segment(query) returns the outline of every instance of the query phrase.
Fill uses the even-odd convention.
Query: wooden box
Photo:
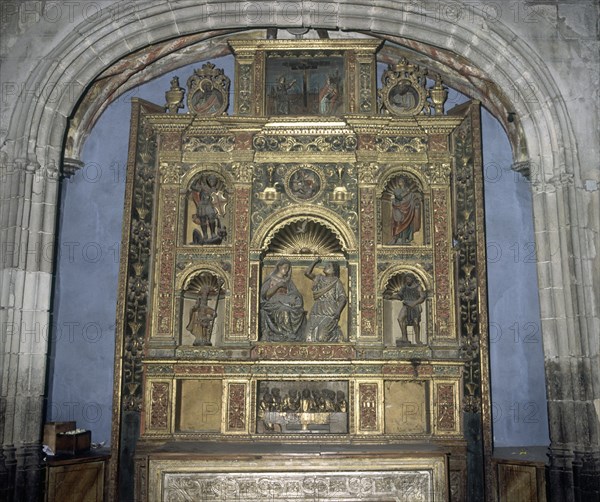
[[[72,430],[76,429],[76,421],[66,421],[64,422],[48,422],[44,424],[43,439],[43,444],[47,445],[51,448],[53,452],[56,452],[56,438],[57,434],[66,432]]]
[[[91,431],[86,431],[76,434],[70,434],[60,433],[56,435],[56,453],[69,454],[73,455],[89,451],[91,444]]]

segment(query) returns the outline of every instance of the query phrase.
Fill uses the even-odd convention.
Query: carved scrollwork
[[[478,295],[479,289],[477,274],[477,250],[475,184],[473,168],[473,151],[472,138],[473,130],[470,120],[465,120],[456,131],[454,158],[455,162],[455,175],[456,207],[457,220],[455,230],[455,234],[457,242],[456,253],[458,271],[457,282],[459,305],[459,318],[461,338],[461,351],[465,360],[463,409],[468,412],[481,412],[481,383],[480,328],[480,320]]]
[[[282,136],[261,134],[257,134],[253,140],[253,145],[257,152],[352,152],[356,150],[357,144],[357,140],[355,136],[349,135],[302,135],[294,136],[288,135]]]
[[[165,162],[161,162],[160,166],[161,184],[175,184],[179,182],[180,172],[180,168],[179,164]]]
[[[431,114],[433,109],[437,114],[443,114],[443,107],[447,97],[447,91],[443,85],[440,76],[436,76],[435,85],[429,89],[426,88],[427,80],[426,81],[427,70],[416,65],[409,63],[405,58],[401,58],[395,66],[390,65],[387,71],[383,72],[382,79],[383,88],[379,90],[379,96],[384,113],[399,116],[413,116],[419,114]]]
[[[389,136],[384,136],[382,137],[377,137],[375,143],[377,151],[387,153],[421,153],[425,151],[427,147],[427,138],[425,137]]]
[[[235,137],[232,135],[216,135],[206,136],[193,137],[185,136],[183,140],[183,148],[185,152],[229,152],[233,151],[235,144]]]
[[[252,180],[254,165],[251,163],[240,162],[236,162],[231,165],[236,181],[244,183],[250,183]]]
[[[416,115],[420,113],[429,113],[429,104],[427,101],[426,78],[427,70],[419,67],[408,62],[405,58],[401,58],[399,62],[394,66],[390,65],[387,71],[384,72],[381,79],[383,86],[378,93],[382,102],[382,107],[385,112],[393,115],[404,116]]]

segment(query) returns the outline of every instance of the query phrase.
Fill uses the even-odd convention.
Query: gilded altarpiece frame
[[[179,446],[200,458],[204,442],[279,444],[292,453],[301,445],[326,444],[341,452],[357,443],[387,459],[384,445],[412,445],[406,460],[422,467],[415,459],[432,458],[430,472],[440,476],[440,463],[448,465],[451,500],[474,498],[492,484],[489,463],[491,447],[479,104],[471,102],[444,115],[441,81],[428,88],[422,70],[404,61],[389,69],[379,90],[375,81],[377,40],[237,40],[230,43],[236,59],[233,115],[178,113],[177,95],[164,112],[152,104],[134,100],[127,185],[116,354],[113,442],[112,488],[125,501],[134,495],[127,474],[135,478],[135,499],[141,500],[165,486],[166,478],[147,478],[161,471]],[[308,115],[287,114],[273,86],[301,79]],[[340,301],[333,328],[324,333],[312,319],[325,316],[317,283],[334,284]],[[269,281],[285,281],[285,308],[269,306]],[[211,66],[195,73],[224,82],[225,75]],[[295,73],[278,83],[282,69],[293,66]],[[447,483],[445,474],[430,485],[438,487]],[[191,463],[180,472],[195,472]]]

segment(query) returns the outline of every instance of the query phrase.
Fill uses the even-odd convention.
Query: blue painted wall
[[[61,201],[53,308],[53,327],[50,354],[47,420],[76,420],[79,427],[91,430],[93,442],[110,442],[116,301],[124,190],[131,97],[139,97],[161,105],[173,75],[179,75],[182,86],[198,63],[149,82],[131,91],[109,106],[94,128],[83,149],[82,157],[85,167],[70,179],[62,182]],[[510,170],[511,154],[507,137],[498,122],[485,110],[482,117],[487,231],[493,415],[495,445],[548,445],[547,417],[533,238],[531,193],[527,181]],[[219,67],[223,67],[233,82],[233,57],[212,60]],[[467,99],[452,91],[449,97],[449,106]]]

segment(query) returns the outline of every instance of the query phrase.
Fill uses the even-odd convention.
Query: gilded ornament
[[[376,182],[376,177],[379,170],[379,165],[374,163],[362,163],[357,165],[358,179],[359,183],[367,183],[371,184]]]
[[[180,168],[179,164],[173,163],[161,162],[160,164],[161,184],[177,184],[179,181],[180,172]]]
[[[189,77],[187,82],[188,90],[187,104],[190,112],[199,115],[212,116],[221,115],[226,112],[229,105],[229,95],[230,79],[224,74],[224,70],[216,68],[215,65],[209,62],[204,64],[201,69],[196,69],[193,75]]]
[[[379,94],[382,104],[382,109],[386,113],[398,116],[407,116],[416,115],[422,113],[429,113],[430,105],[427,100],[426,79],[427,70],[408,62],[405,58],[401,58],[399,62],[395,65],[389,65],[388,69],[383,74],[381,79],[383,87],[380,89]]]
[[[431,184],[441,184],[445,185],[449,184],[450,179],[451,167],[450,163],[439,162],[435,162],[424,167],[423,170],[428,179]]]
[[[455,453],[467,438],[459,410],[486,413],[485,326],[481,253],[482,207],[476,175],[475,126],[463,117],[442,115],[446,91],[440,79],[427,90],[424,71],[404,60],[387,70],[379,98],[387,116],[377,116],[375,42],[358,40],[236,40],[235,118],[224,116],[226,76],[209,63],[192,75],[187,99],[191,115],[177,115],[182,98],[168,97],[168,113],[157,113],[158,106],[141,113],[132,150],[122,270],[123,340],[119,391],[121,410],[136,418],[145,410],[139,462],[151,469],[147,453],[154,442],[219,441],[236,435],[246,443],[256,440],[311,443],[315,440],[347,445],[360,438],[379,444],[426,438]],[[422,389],[423,413],[414,429],[395,424],[404,395],[392,397],[390,391]],[[202,492],[188,460],[162,479],[173,498]],[[208,383],[219,410],[208,429],[201,422],[203,400],[189,392],[184,403],[179,388],[202,389]],[[354,483],[366,479],[355,464],[351,474],[325,474],[326,479]],[[432,474],[415,468],[401,483],[410,488]],[[369,471],[373,479],[400,483],[400,474]],[[220,469],[225,481],[238,484],[241,474]],[[249,486],[265,473],[242,472]],[[334,61],[330,67],[313,70],[300,65]],[[212,483],[215,472],[202,471],[201,483]],[[300,106],[312,112],[306,116],[289,115]],[[285,480],[307,480],[299,469]],[[146,484],[153,490],[159,482],[152,472]],[[195,164],[171,161],[185,153]],[[298,66],[287,75],[285,61]],[[454,464],[463,467],[462,449]],[[182,413],[195,418],[181,423]],[[349,498],[337,491],[330,498]],[[317,259],[323,259],[323,271],[317,269]],[[394,498],[381,490],[381,499]]]
[[[165,94],[166,102],[165,107],[165,111],[172,114],[177,114],[179,109],[184,108],[183,101],[184,96],[185,92],[184,89],[179,86],[179,78],[175,75],[171,80],[170,84],[171,86],[169,90]]]

